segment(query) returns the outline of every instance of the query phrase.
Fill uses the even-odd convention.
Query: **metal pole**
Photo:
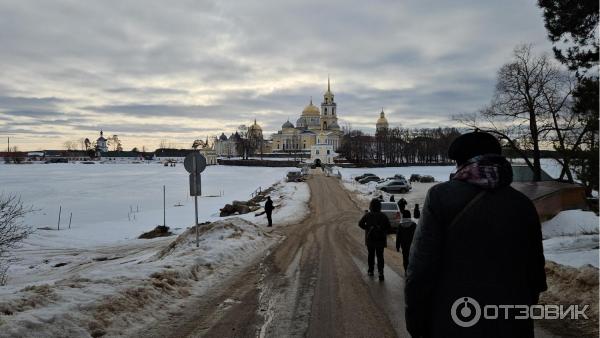
[[[58,222],[58,226],[57,227],[59,231],[60,229],[60,222],[61,216],[62,206],[59,206],[59,213]]]
[[[199,239],[198,218],[198,206],[197,197],[198,193],[197,188],[197,168],[195,159],[194,157],[193,166],[193,170],[194,179],[193,177],[194,189],[194,195],[195,213],[195,217],[196,237],[196,247],[199,247]]]
[[[68,227],[70,230],[71,226],[72,216],[72,212],[71,211],[69,221],[69,225]]]
[[[163,226],[166,226],[166,188],[164,184],[163,187]]]

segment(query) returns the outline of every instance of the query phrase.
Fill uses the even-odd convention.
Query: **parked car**
[[[357,176],[354,178],[357,182],[369,176],[377,176],[374,174],[370,173],[367,173]]]
[[[410,179],[411,184],[413,182],[419,182],[421,178],[421,175],[417,174],[411,174]]]
[[[374,176],[367,176],[359,180],[358,183],[363,184],[365,184],[371,182],[378,182],[381,180],[378,176],[372,175]]]
[[[302,175],[301,171],[289,171],[286,176],[287,178],[287,182],[297,182],[301,180],[302,179]]]
[[[429,175],[424,175],[423,177],[422,175],[419,181],[421,183],[430,183],[435,182],[435,178],[433,176]]]
[[[395,233],[399,226],[402,219],[399,207],[397,203],[393,202],[381,202],[381,212],[385,214],[388,218],[392,229],[391,230]]]
[[[411,190],[412,188],[408,181],[404,179],[394,179],[392,180],[388,180],[383,182],[377,186],[377,189],[382,190],[380,191],[391,193],[405,193]]]

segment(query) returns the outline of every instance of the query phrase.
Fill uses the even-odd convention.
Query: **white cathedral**
[[[297,119],[295,127],[289,120],[283,124],[281,130],[271,136],[273,140],[272,149],[273,152],[286,152],[295,151],[308,153],[312,147],[318,144],[322,144],[329,145],[334,150],[338,148],[340,144],[340,140],[343,133],[338,123],[338,116],[337,105],[334,99],[334,95],[331,91],[329,78],[328,80],[327,90],[324,94],[323,102],[320,109],[314,105],[311,98],[310,103],[303,109],[301,116]]]

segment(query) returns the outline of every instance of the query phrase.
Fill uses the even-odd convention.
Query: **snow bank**
[[[578,268],[589,265],[599,268],[598,249],[599,217],[594,213],[589,211],[575,210],[567,210],[561,212],[550,220],[542,224],[542,235],[544,239],[544,252],[546,259],[552,261],[565,265]]]
[[[570,236],[582,234],[598,234],[599,230],[599,217],[594,212],[578,210],[567,210],[562,211],[550,220],[543,223],[542,230],[544,239],[560,236]]]

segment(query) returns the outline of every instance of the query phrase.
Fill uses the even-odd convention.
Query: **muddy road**
[[[275,229],[286,237],[268,253],[206,294],[192,301],[188,307],[157,327],[147,329],[142,335],[161,337],[410,337],[405,328],[403,302],[404,275],[401,254],[396,252],[392,235],[388,240],[388,247],[385,251],[385,282],[367,276],[367,260],[363,234],[357,223],[364,212],[363,208],[341,184],[339,180],[316,173],[310,176],[307,182],[311,188],[310,215],[303,223]]]

